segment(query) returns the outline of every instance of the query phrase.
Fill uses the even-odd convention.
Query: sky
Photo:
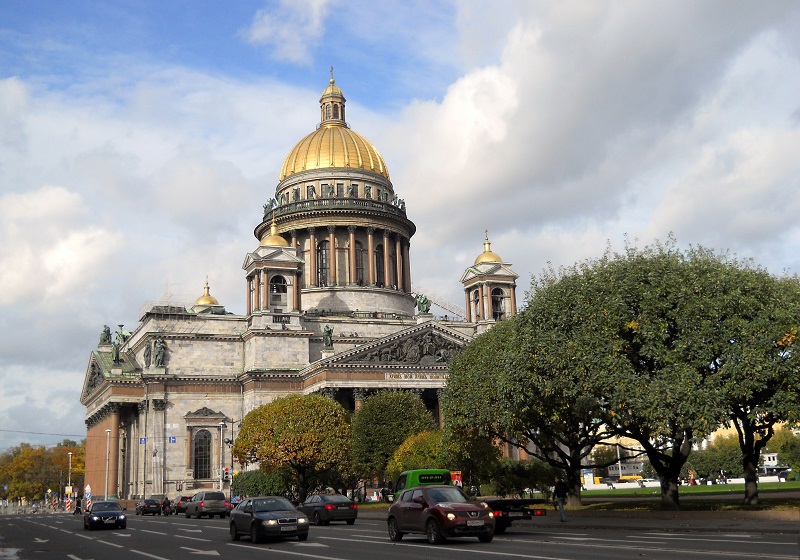
[[[641,246],[674,237],[680,247],[699,245],[753,260],[775,274],[797,274],[800,259],[800,2],[719,0],[453,1],[301,0],[269,1],[149,0],[3,0],[0,9],[0,453],[23,442],[46,446],[85,436],[85,410],[78,402],[89,360],[104,324],[132,331],[153,301],[192,306],[207,278],[213,295],[232,313],[245,313],[243,257],[258,246],[253,231],[275,189],[284,156],[319,123],[318,100],[330,77],[330,66],[347,99],[348,124],[375,145],[387,163],[395,190],[418,229],[411,241],[412,281],[420,289],[463,306],[460,276],[481,252],[486,230],[494,250],[519,274],[518,301],[547,264],[565,267],[632,243]]]

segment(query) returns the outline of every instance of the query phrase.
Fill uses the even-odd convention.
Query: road
[[[52,559],[57,560],[183,560],[215,558],[298,560],[306,559],[343,560],[379,559],[450,560],[469,558],[581,560],[589,558],[598,560],[659,559],[665,560],[758,558],[764,560],[798,560],[798,533],[777,534],[773,533],[716,532],[696,533],[664,532],[634,529],[635,520],[627,521],[624,528],[598,529],[572,527],[568,525],[539,527],[534,524],[512,528],[489,543],[480,543],[475,539],[453,539],[440,546],[429,545],[421,535],[406,535],[400,543],[389,542],[384,521],[374,516],[357,520],[355,525],[335,524],[320,527],[312,526],[308,542],[290,540],[253,545],[245,538],[238,542],[231,541],[228,531],[228,520],[190,519],[183,517],[145,517],[130,515],[127,530],[85,531],[80,517],[64,514],[0,516],[0,560]]]

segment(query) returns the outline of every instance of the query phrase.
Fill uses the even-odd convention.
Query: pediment
[[[445,366],[471,341],[471,337],[444,326],[435,321],[430,321],[397,332],[353,349],[320,361],[315,364],[322,367],[329,366],[374,366],[378,365],[433,366]]]
[[[194,419],[213,419],[217,418],[220,420],[225,420],[225,414],[221,412],[213,410],[207,407],[203,407],[195,411],[187,413],[183,418],[187,420]]]
[[[519,276],[506,263],[480,263],[466,269],[461,279],[462,284],[476,278],[483,278],[489,276],[503,278],[507,278],[516,280]]]
[[[93,355],[89,363],[85,377],[82,394],[82,398],[86,398],[96,391],[105,381],[106,377],[103,372],[101,367],[96,360],[95,360]]]
[[[303,263],[304,261],[296,255],[296,250],[292,249],[275,247],[259,247],[255,252],[247,253],[242,267],[246,269],[254,263],[262,263],[289,264],[294,265]]]

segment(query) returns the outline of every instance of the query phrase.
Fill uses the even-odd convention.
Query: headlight
[[[453,521],[456,519],[456,515],[453,513],[451,512],[446,514],[446,516],[448,520]]]
[[[118,520],[122,521],[125,520],[125,515],[119,515],[118,518]]]
[[[92,521],[98,521],[100,519],[99,516],[94,515],[92,516],[91,517]]]
[[[261,523],[266,526],[273,526],[278,524],[277,520],[271,519],[270,520],[266,520]]]
[[[304,524],[308,523],[308,519],[306,518],[298,518],[298,524]]]
[[[495,517],[494,512],[490,511],[488,514],[489,519],[490,518],[494,518]]]

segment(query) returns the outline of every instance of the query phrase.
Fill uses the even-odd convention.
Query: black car
[[[357,505],[344,495],[338,494],[317,494],[308,497],[305,502],[297,508],[303,512],[317,525],[328,525],[332,521],[345,521],[349,525],[354,524],[358,513]]]
[[[107,527],[114,528],[125,529],[127,525],[127,517],[124,509],[118,502],[104,501],[102,502],[93,502],[89,510],[84,513],[84,528],[90,530]]]
[[[152,499],[145,499],[139,501],[136,505],[135,511],[136,515],[145,515],[149,514],[154,515],[162,515],[162,509],[161,504],[158,500]]]
[[[282,538],[296,537],[301,541],[308,540],[309,522],[308,517],[283,497],[271,496],[244,499],[230,514],[230,537],[235,541],[239,540],[241,535],[249,535],[253,543],[258,543],[267,538],[277,539]]]

